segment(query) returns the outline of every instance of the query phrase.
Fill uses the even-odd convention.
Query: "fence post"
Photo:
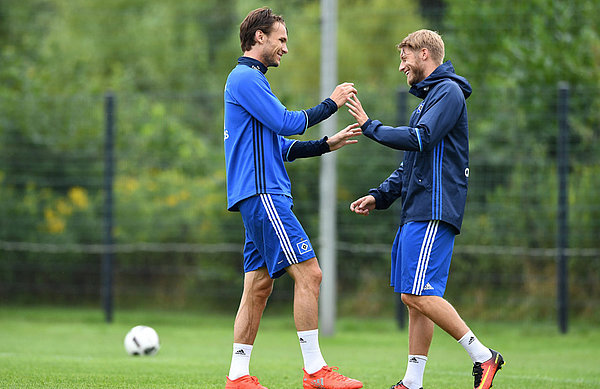
[[[334,336],[337,317],[337,230],[336,226],[337,214],[337,181],[336,152],[323,155],[320,159],[321,163],[319,185],[319,207],[320,261],[323,274],[321,289],[321,296],[319,300],[320,333],[325,336]],[[320,92],[323,99],[329,95],[337,83],[337,0],[321,0],[321,69]],[[320,125],[322,136],[334,133],[337,129],[337,118],[334,116]]]
[[[568,332],[568,270],[567,266],[568,258],[566,251],[568,247],[568,190],[569,156],[568,150],[569,134],[568,115],[569,85],[565,82],[560,82],[558,86],[558,117],[559,131],[557,143],[557,168],[559,188],[558,197],[557,228],[557,299],[558,323],[560,332],[564,334]]]
[[[105,96],[104,106],[105,110],[105,130],[104,165],[104,201],[103,224],[103,249],[101,271],[101,285],[102,302],[105,315],[105,321],[110,324],[113,319],[113,261],[114,257],[113,246],[114,241],[113,232],[113,192],[114,170],[114,142],[115,120],[115,98],[112,92],[108,92]]]
[[[407,118],[408,94],[409,93],[407,89],[403,87],[398,89],[397,96],[397,125],[407,125],[409,120]],[[396,296],[396,318],[398,327],[403,331],[406,327],[406,308],[402,301],[400,293],[394,293]],[[398,165],[403,161],[404,151],[398,151]],[[395,208],[399,209],[397,217],[399,223],[400,221],[401,208]]]

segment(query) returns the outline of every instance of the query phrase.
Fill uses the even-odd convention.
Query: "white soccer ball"
[[[146,326],[140,325],[132,328],[125,337],[124,342],[124,346],[128,354],[136,356],[147,356],[156,354],[160,348],[160,341],[157,333],[153,328]]]

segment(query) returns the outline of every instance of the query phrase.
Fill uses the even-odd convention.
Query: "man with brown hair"
[[[408,35],[398,46],[401,60],[399,71],[405,74],[412,94],[424,100],[413,112],[408,126],[390,127],[368,117],[357,97],[351,98],[347,104],[351,113],[363,129],[364,135],[386,146],[405,151],[403,162],[382,184],[351,204],[349,209],[360,215],[368,215],[373,209],[386,209],[398,198],[402,199],[401,222],[392,249],[391,284],[407,306],[409,314],[409,353],[406,374],[392,389],[422,389],[423,375],[435,324],[452,336],[465,348],[473,362],[474,388],[479,389],[490,389],[495,375],[504,362],[502,355],[484,346],[465,323],[451,304],[443,298],[447,282],[455,236],[460,232],[465,207],[469,172],[468,147],[468,128],[466,102],[471,93],[471,87],[466,79],[456,74],[450,61],[443,63],[444,45],[442,38],[434,31],[420,30]]]
[[[283,164],[297,158],[317,156],[355,142],[351,138],[361,134],[357,124],[351,125],[331,137],[315,141],[293,141],[284,136],[302,134],[307,128],[324,120],[337,111],[357,90],[348,82],[337,86],[329,98],[312,108],[301,111],[288,111],[272,92],[265,75],[268,67],[277,67],[287,52],[287,30],[283,18],[267,8],[260,8],[249,13],[240,26],[240,38],[243,55],[228,77],[224,92],[225,112],[224,144],[226,161],[228,210],[241,212],[246,234],[244,253],[244,289],[234,325],[234,341],[231,365],[226,382],[226,389],[264,389],[256,377],[249,375],[249,361],[261,318],[276,279],[287,272],[294,279],[294,318],[304,362],[303,388],[350,389],[363,387],[361,382],[342,375],[327,365],[321,353],[318,338],[318,298],[322,275],[317,259],[308,237],[292,211],[291,183]]]

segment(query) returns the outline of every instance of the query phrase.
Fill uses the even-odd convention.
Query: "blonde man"
[[[484,346],[465,323],[451,304],[443,298],[447,282],[455,236],[460,232],[465,207],[469,171],[468,148],[468,128],[466,102],[471,93],[471,86],[465,78],[456,75],[450,61],[443,63],[444,45],[442,38],[435,31],[419,30],[409,35],[397,46],[401,60],[399,71],[405,74],[412,94],[423,100],[411,115],[409,126],[390,127],[368,117],[357,97],[351,98],[347,105],[366,136],[386,146],[405,151],[403,162],[382,184],[351,204],[349,209],[360,215],[367,215],[375,209],[386,209],[398,198],[402,199],[401,224],[392,248],[391,284],[407,306],[409,313],[409,352],[407,368],[404,378],[390,389],[422,389],[423,375],[435,324],[452,336],[465,348],[473,362],[474,388],[479,389],[490,389],[495,375],[505,361],[499,353]]]

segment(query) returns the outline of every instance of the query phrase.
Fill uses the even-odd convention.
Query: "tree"
[[[600,3],[583,0],[564,2],[541,0],[514,3],[491,1],[458,0],[449,2],[447,52],[473,84],[474,94],[482,104],[470,108],[470,114],[481,120],[471,139],[475,155],[493,155],[506,161],[524,158],[552,156],[555,150],[556,128],[551,113],[555,112],[557,83],[567,81],[572,89],[572,110],[578,114],[572,116],[574,154],[583,161],[598,153],[597,133],[592,130],[600,125],[600,100],[595,92],[600,85],[600,38],[596,16],[600,11]],[[525,148],[528,153],[514,153]]]
[[[570,86],[569,124],[571,128],[570,151],[570,241],[573,248],[597,247],[599,182],[591,177],[597,175],[600,119],[600,38],[598,27],[599,3],[582,0],[566,2],[543,0],[512,2],[457,0],[448,3],[446,51],[457,67],[472,83],[474,92],[468,101],[470,122],[471,160],[470,194],[465,222],[465,241],[501,247],[515,247],[535,249],[556,247],[556,218],[557,188],[555,159],[557,138],[557,90],[559,81],[566,81]],[[531,297],[546,298],[554,293],[555,288],[552,275],[555,271],[553,258],[540,258],[535,256],[507,254],[492,258],[484,255],[459,257],[455,264],[472,272],[498,275],[489,282],[502,283],[501,274],[523,278],[522,291],[529,297],[516,305],[523,309],[511,309],[521,315],[536,315],[528,309]],[[596,280],[583,286],[581,282],[571,286],[571,294],[589,296],[590,290],[598,290],[597,275],[600,271],[600,263],[572,256],[572,275],[594,274]],[[546,315],[551,312],[547,307],[538,314]],[[577,312],[584,312],[583,306],[577,306]]]

